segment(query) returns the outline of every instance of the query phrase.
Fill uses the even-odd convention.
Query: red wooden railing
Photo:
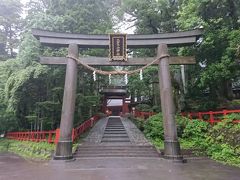
[[[43,142],[53,143],[57,144],[58,141],[60,136],[60,129],[55,129],[57,130],[43,131],[37,131],[19,132],[9,132],[6,134],[6,138],[11,139],[23,141]],[[77,127],[72,129],[72,140],[74,141],[78,139],[81,134],[93,126],[96,121],[100,119],[101,118],[97,115],[96,115],[91,118],[87,120],[83,123]]]
[[[147,112],[135,110],[134,112],[133,110],[133,115],[136,117],[143,118],[141,119],[146,119],[150,117],[151,116],[157,114],[154,112]]]
[[[190,119],[197,119],[202,120],[208,122],[213,125],[214,124],[220,122],[221,122],[224,117],[222,117],[228,114],[239,113],[240,113],[240,110],[225,110],[221,111],[217,111],[201,112],[182,112],[181,115],[189,118]],[[240,123],[240,120],[233,120],[233,123]]]
[[[8,139],[12,139],[24,141],[29,141],[40,142],[44,142],[53,143],[55,139],[56,134],[56,130],[52,130],[50,131],[38,131],[22,132],[8,132],[6,136]]]
[[[101,118],[97,115],[94,116],[83,123],[77,127],[75,128],[73,128],[72,133],[72,138],[74,142],[77,138],[79,138],[80,135],[88,129],[92,127],[93,127],[93,126],[96,122],[96,121],[100,119]]]
[[[220,122],[221,122],[225,115],[235,113],[240,113],[240,110],[225,110],[221,111],[217,111],[201,112],[182,112],[181,115],[189,118],[190,119],[197,119],[202,120],[208,122],[213,125],[214,124]],[[149,118],[151,116],[157,114],[153,112],[143,112],[136,110],[132,112],[135,117],[139,117],[145,119]],[[236,123],[240,123],[240,120],[234,120],[231,122]]]

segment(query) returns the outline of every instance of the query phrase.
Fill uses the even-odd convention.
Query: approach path
[[[134,149],[130,149],[124,150],[124,147],[129,147],[133,148],[134,146],[151,147],[140,131],[136,127],[133,123],[127,119],[123,119],[119,120],[112,116],[113,119],[104,118],[98,121],[98,122],[90,132],[88,136],[79,148],[79,154],[85,154],[81,157],[76,157],[76,160],[67,162],[61,161],[37,162],[26,160],[15,155],[7,153],[0,153],[0,180],[67,180],[114,180],[159,180],[163,179],[170,180],[239,180],[240,174],[240,168],[223,165],[207,158],[189,159],[187,163],[176,163],[157,157],[147,156],[143,153],[136,153]],[[99,148],[95,157],[93,155],[91,158],[89,154],[80,149],[84,146],[94,146]],[[103,147],[117,147],[119,148],[107,157],[107,150]],[[153,148],[150,152],[156,155]],[[120,142],[115,142],[115,140],[120,140]],[[145,155],[142,157],[139,155],[141,154]],[[93,149],[90,154],[93,153]]]
[[[84,143],[79,146],[74,156],[76,158],[89,158],[94,157],[92,158],[103,157],[146,157],[159,158],[159,154],[153,146],[146,140],[144,136],[130,120],[126,118],[122,118],[118,116],[113,116],[101,119],[94,127],[90,132]]]

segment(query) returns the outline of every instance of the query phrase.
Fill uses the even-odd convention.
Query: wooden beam
[[[118,95],[120,96],[114,95],[116,96],[107,96],[107,99],[123,99],[123,95]]]
[[[112,61],[114,62],[109,61],[109,58],[105,57],[80,57],[81,60],[85,63],[92,66],[143,66],[151,62],[155,59],[155,57],[149,58],[129,58],[127,62],[120,62]],[[173,56],[169,58],[169,64],[174,65],[194,64],[196,64],[196,62],[195,57],[191,56]],[[40,57],[40,61],[38,61],[42,64],[51,65],[65,65],[67,61],[67,58],[65,57]],[[157,63],[153,64],[155,65],[159,64]]]
[[[77,44],[84,48],[94,47],[101,48],[109,48],[109,35],[105,34],[106,35],[89,35],[77,34],[65,33],[53,32],[35,29],[32,29],[32,33],[36,38],[40,40],[41,43],[50,46],[65,47],[73,43]],[[134,35],[136,34],[127,35],[127,40],[128,38],[127,44],[128,48],[151,47],[157,47],[157,44],[164,43],[170,46],[175,46],[190,45],[195,43],[198,37],[202,35],[202,29],[195,29],[195,30],[179,32],[169,33],[154,34],[142,35]]]
[[[164,43],[171,47],[185,46],[194,44],[197,40],[198,39],[194,36],[190,36],[192,37],[169,38],[163,39],[148,39],[142,40],[144,39],[131,40],[127,39],[127,48],[142,48],[157,47],[158,44]],[[77,44],[82,47],[85,48],[109,48],[109,40],[103,40],[95,39],[97,40],[79,39],[62,38],[46,37],[40,37],[40,42],[45,45],[49,46],[60,47],[66,47],[70,44]]]

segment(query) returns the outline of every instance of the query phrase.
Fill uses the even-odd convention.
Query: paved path
[[[211,160],[189,160],[187,164],[173,163],[163,159],[133,158],[107,158],[85,159],[81,159],[71,162],[52,161],[48,162],[35,162],[27,161],[15,155],[7,154],[0,154],[0,180],[76,180],[148,180],[239,180],[240,174],[240,169],[222,165]]]
[[[159,158],[159,154],[155,148],[147,141],[141,131],[137,129],[137,127],[129,120],[125,118],[122,118],[118,116],[110,116],[109,118],[105,118],[98,121],[85,140],[78,148],[76,152],[74,153],[74,157],[78,159],[81,158],[88,158],[109,157],[146,157]]]
[[[211,160],[205,158],[189,159],[187,163],[175,163],[161,158],[145,157],[123,157],[119,158],[113,157],[81,158],[74,161],[67,162],[61,161],[39,162],[29,161],[12,154],[6,154],[2,153],[0,156],[0,180],[76,180],[152,180],[240,180],[240,168],[226,166]],[[92,145],[98,143],[100,144],[107,124],[107,118],[100,120],[91,131],[83,144],[88,145]],[[148,145],[147,141],[139,130],[127,119],[122,119],[122,123],[125,128],[131,143],[135,143],[138,145]]]

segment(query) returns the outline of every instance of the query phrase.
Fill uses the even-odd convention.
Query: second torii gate
[[[202,31],[198,29],[196,30],[181,32],[146,35],[128,35],[128,48],[146,48],[153,47],[157,48],[157,57],[164,57],[154,64],[159,66],[159,79],[162,111],[163,115],[164,135],[164,157],[175,160],[178,159],[182,159],[179,142],[178,142],[175,118],[171,81],[170,77],[169,64],[195,64],[195,60],[194,57],[168,57],[168,47],[192,45],[196,42],[198,37],[202,35]],[[73,158],[72,151],[72,133],[76,94],[77,72],[77,63],[73,58],[59,57],[40,57],[40,64],[59,64],[66,65],[66,72],[64,93],[60,129],[60,138],[56,148],[54,159],[64,160]],[[68,47],[68,56],[73,57],[77,59],[79,55],[78,47],[87,48],[109,48],[109,35],[88,35],[64,33],[53,32],[41,30],[33,29],[32,32],[35,37],[44,45],[58,47]],[[80,57],[81,61],[91,66],[142,66],[148,64],[156,58],[129,58],[127,62],[110,62],[108,57]]]

